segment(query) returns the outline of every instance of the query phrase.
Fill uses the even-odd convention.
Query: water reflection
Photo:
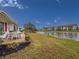
[[[79,41],[79,33],[74,33],[62,32],[47,32],[44,34],[50,35],[55,37],[67,39],[71,39],[74,40]]]

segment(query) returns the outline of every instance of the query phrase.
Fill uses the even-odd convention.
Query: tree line
[[[24,25],[24,31],[26,32],[30,32],[31,33],[32,31],[34,34],[37,30],[36,26],[30,22]]]

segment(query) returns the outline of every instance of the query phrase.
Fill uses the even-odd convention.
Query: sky
[[[79,24],[79,0],[0,0],[0,9],[6,12],[13,20],[17,22],[17,24],[19,24],[21,26],[29,22],[31,22],[37,26],[37,27],[42,28],[40,27],[51,26],[57,26],[67,24]]]

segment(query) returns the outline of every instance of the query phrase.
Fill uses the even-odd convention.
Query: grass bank
[[[54,40],[58,43],[60,44],[58,45],[61,45],[65,47],[73,50],[78,53],[79,53],[79,41],[69,40],[65,39],[61,39],[55,38],[57,40]]]
[[[27,34],[30,36],[31,40],[32,41],[30,45],[23,49],[18,51],[15,53],[9,54],[11,55],[7,55],[6,54],[5,59],[79,59],[79,42],[75,41],[60,39],[59,39],[45,35],[37,34],[33,33],[29,33],[31,34]],[[0,59],[4,59],[4,57],[1,57]]]

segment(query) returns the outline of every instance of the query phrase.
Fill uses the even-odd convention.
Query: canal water
[[[45,34],[59,38],[67,39],[72,40],[79,41],[79,33],[75,33],[65,32],[36,32],[40,34]]]
[[[45,34],[59,38],[67,39],[79,41],[79,33],[75,33],[65,32],[47,32],[43,33]]]

